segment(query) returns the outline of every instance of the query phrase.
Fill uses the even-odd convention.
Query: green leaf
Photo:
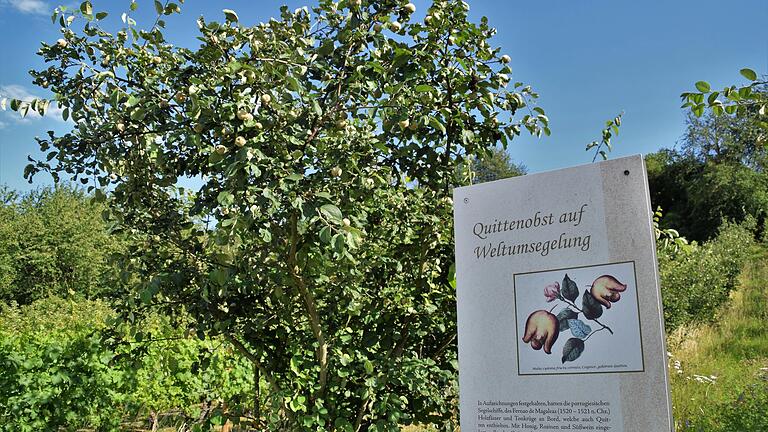
[[[322,242],[328,244],[331,242],[331,230],[330,226],[325,226],[320,230],[319,237],[321,241]]]
[[[563,348],[563,354],[561,360],[562,363],[574,361],[579,358],[583,351],[585,346],[583,340],[576,338],[569,338],[566,342]]]
[[[296,92],[300,92],[302,90],[302,86],[298,79],[296,77],[292,76],[288,76],[287,78],[286,76],[287,85],[289,89]]]
[[[144,119],[146,115],[146,110],[143,108],[139,108],[132,111],[130,116],[131,120],[138,121],[140,121]]]
[[[364,368],[367,374],[372,374],[374,370],[374,367],[371,361],[367,359],[364,362]]]
[[[431,86],[426,84],[423,84],[416,86],[414,90],[417,92],[430,92],[434,90],[435,90],[434,87]]]
[[[318,116],[322,116],[323,112],[322,109],[317,101],[317,100],[312,99],[312,106],[314,113]]]
[[[234,201],[234,196],[231,192],[227,191],[223,191],[218,194],[217,198],[217,202],[221,205],[226,206],[231,205]]]
[[[147,288],[146,288],[140,293],[140,297],[143,304],[150,304],[151,300],[154,295],[154,294],[153,290],[149,287]]]
[[[223,9],[222,11],[224,14],[227,21],[232,22],[238,22],[239,18],[237,14],[232,10],[228,9]]]
[[[740,70],[740,74],[746,78],[751,81],[755,81],[757,79],[757,75],[754,70],[748,68],[744,68]]]
[[[92,5],[90,1],[85,1],[80,4],[80,10],[83,14],[87,15],[91,15],[92,13]]]
[[[565,298],[571,301],[575,301],[579,294],[578,286],[574,281],[569,278],[567,274],[566,274],[563,279],[561,286],[560,294]]]
[[[318,50],[318,54],[321,56],[326,56],[332,53],[334,49],[334,45],[333,40],[328,39],[320,46]]]
[[[264,228],[259,228],[259,233],[260,237],[263,242],[268,243],[272,240],[272,235],[270,231]]]
[[[701,92],[705,93],[710,91],[711,89],[710,85],[708,82],[704,81],[697,81],[695,85],[697,89]]]
[[[292,411],[296,412],[301,411],[306,411],[306,408],[305,403],[306,399],[305,396],[299,395],[290,401],[289,406],[290,407]]]
[[[141,98],[136,96],[136,95],[131,94],[133,95],[130,95],[127,102],[126,103],[126,107],[130,108],[137,105],[141,102]]]
[[[213,282],[218,285],[224,285],[228,278],[228,274],[227,270],[218,268],[214,270],[209,273],[209,279]]]
[[[474,140],[475,137],[474,132],[468,129],[465,129],[461,131],[462,141],[464,144],[471,144]]]
[[[346,244],[346,236],[342,234],[336,234],[335,236],[334,234],[332,241],[334,250],[338,253],[340,253],[344,252]]]
[[[602,315],[603,311],[603,307],[592,295],[588,290],[585,290],[582,299],[582,310],[586,319],[594,319],[598,318]]]
[[[154,4],[156,12],[158,15],[162,15],[164,11],[164,9],[163,5],[160,1],[156,0],[154,2]]]
[[[343,218],[341,210],[336,206],[332,204],[325,204],[320,207],[320,211],[326,218],[335,223],[341,223]]]
[[[96,20],[101,20],[107,17],[108,15],[108,13],[106,12],[98,12],[95,16]]]
[[[444,134],[446,133],[446,129],[444,125],[437,118],[429,116],[429,123],[430,125]]]
[[[293,173],[285,177],[286,180],[294,181],[298,181],[302,179],[303,177],[303,175],[299,173]]]

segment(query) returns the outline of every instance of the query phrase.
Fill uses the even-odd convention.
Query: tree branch
[[[319,387],[317,391],[317,395],[321,395],[324,391],[327,383],[328,359],[328,345],[324,333],[320,324],[320,320],[315,299],[307,287],[305,282],[301,275],[296,256],[297,252],[298,237],[297,226],[297,217],[295,213],[291,216],[290,223],[290,248],[288,258],[288,266],[295,286],[303,298],[310,324],[313,334],[317,341],[318,345],[316,352],[316,357],[320,367],[319,380]]]

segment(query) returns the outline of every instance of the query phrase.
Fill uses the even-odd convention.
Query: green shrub
[[[63,429],[73,430],[88,426],[104,430],[117,429],[126,388],[124,372],[112,365],[113,353],[103,347],[97,331],[111,312],[103,303],[94,301],[77,302],[51,298],[23,307],[3,306],[0,315],[0,431],[34,431]]]
[[[244,411],[253,409],[255,401],[254,381],[254,371],[251,363],[232,349],[229,343],[219,338],[201,340],[195,337],[186,337],[183,330],[175,327],[160,317],[154,317],[142,325],[141,331],[150,335],[154,342],[144,346],[134,372],[135,386],[129,396],[130,412],[156,418],[159,414],[175,412],[175,420],[196,421],[201,420],[217,422],[216,417],[226,414],[236,418]]]
[[[20,196],[4,188],[0,188],[0,302],[26,304],[51,295],[66,296],[72,292],[92,298],[103,295],[116,277],[115,268],[109,265],[108,257],[120,248],[120,239],[116,236],[111,236],[101,217],[102,205],[91,203],[89,198],[83,191],[66,186],[59,186],[55,188],[43,188]]]
[[[766,407],[768,407],[768,384],[762,383],[751,384],[751,385],[741,393],[735,401],[721,405],[720,410],[722,414],[722,430],[725,432],[768,431],[768,415],[766,415]]]
[[[683,248],[658,247],[658,255],[665,322],[667,331],[671,331],[683,324],[693,322],[709,321],[713,319],[719,308],[728,298],[729,293],[736,287],[738,276],[751,248],[755,244],[753,232],[755,224],[753,220],[748,220],[740,225],[727,222],[722,225],[716,238],[701,245],[694,243]]]
[[[148,319],[139,329],[145,340],[139,343],[127,334],[121,335],[131,342],[113,346],[105,343],[102,332],[113,312],[103,301],[65,299],[51,297],[22,306],[0,305],[0,431],[74,430],[78,429],[117,430],[133,419],[158,419],[162,414],[173,413],[170,421],[207,424],[222,423],[226,417],[237,417],[254,408],[256,394],[253,384],[255,380],[251,363],[237,353],[222,339],[200,339],[185,336],[184,331],[159,318]],[[132,426],[147,427],[147,423]]]

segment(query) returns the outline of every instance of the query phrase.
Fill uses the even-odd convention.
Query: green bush
[[[209,339],[201,340],[195,337],[185,337],[183,330],[174,327],[160,317],[154,317],[143,324],[141,329],[144,334],[149,334],[154,341],[150,343],[138,358],[138,364],[134,371],[135,386],[129,396],[130,412],[157,419],[163,413],[175,412],[173,418],[177,420],[219,423],[226,417],[238,417],[246,411],[253,409],[255,404],[254,373],[252,365],[247,359],[235,352],[224,339]],[[261,394],[266,394],[265,388]]]
[[[111,312],[103,303],[94,301],[76,302],[53,297],[24,307],[3,306],[0,315],[0,431],[34,431],[63,429],[74,430],[88,426],[104,430],[116,429],[121,417],[119,413],[126,394],[125,373],[111,364],[114,354],[103,346],[97,331]]]
[[[761,383],[751,385],[741,393],[735,401],[723,404],[719,407],[722,414],[722,431],[727,432],[762,431],[768,431],[768,415],[766,415],[766,407],[768,407],[768,384]]]
[[[727,222],[722,225],[716,238],[701,245],[694,243],[683,248],[658,247],[658,255],[665,322],[667,331],[671,331],[683,324],[691,322],[712,321],[719,307],[728,299],[729,294],[736,286],[738,276],[751,248],[755,244],[753,232],[756,224],[751,219],[741,224],[736,224]]]
[[[6,188],[0,188],[0,301],[27,304],[50,295],[65,296],[72,292],[93,298],[103,295],[112,280],[116,279],[115,268],[109,265],[108,257],[119,248],[120,242],[118,237],[110,235],[101,217],[103,206],[92,203],[84,192],[67,186],[59,186],[55,188],[43,188],[20,196]]]
[[[114,312],[102,301],[66,299],[51,297],[22,306],[10,305],[0,306],[0,431],[75,430],[85,428],[100,430],[118,430],[134,419],[158,419],[164,414],[173,413],[170,421],[203,424],[220,424],[228,417],[237,417],[253,409],[255,404],[254,377],[251,363],[230,348],[229,344],[221,339],[200,339],[186,337],[183,331],[160,319],[150,319],[142,325],[143,343],[131,342],[113,346],[105,343],[102,331]],[[149,427],[143,420],[141,425],[130,426]]]

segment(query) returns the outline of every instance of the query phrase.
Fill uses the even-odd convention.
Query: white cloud
[[[47,15],[53,11],[48,4],[41,0],[0,0],[0,4],[4,6],[8,5],[23,13],[32,14],[40,14]]]
[[[32,93],[23,86],[12,84],[10,85],[0,85],[0,99],[6,98],[11,99],[17,99],[25,101],[42,98]],[[6,106],[5,119],[11,119],[20,122],[43,118],[37,112],[30,110],[26,117],[22,119],[18,112],[11,111],[9,107]],[[51,118],[59,121],[63,121],[62,110],[54,101],[48,109],[44,118]],[[0,128],[7,126],[7,122],[3,122]]]

